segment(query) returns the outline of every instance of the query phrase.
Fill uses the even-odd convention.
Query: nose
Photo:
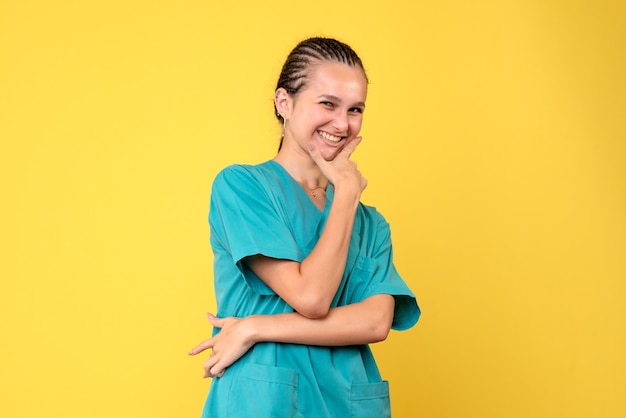
[[[340,133],[344,133],[347,131],[348,127],[348,115],[344,112],[337,112],[333,121],[332,125],[335,130]]]

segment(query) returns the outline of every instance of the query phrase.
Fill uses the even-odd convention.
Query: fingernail
[[[314,146],[312,142],[309,142],[308,144],[308,148],[310,151],[314,150]]]
[[[208,318],[211,319],[215,319],[215,316],[211,313],[207,313]]]

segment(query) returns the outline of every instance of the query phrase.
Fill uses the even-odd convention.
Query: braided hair
[[[341,63],[354,67],[360,68],[367,79],[363,65],[360,58],[352,48],[346,44],[331,38],[314,37],[302,41],[290,52],[283,66],[277,83],[276,90],[283,87],[292,97],[296,95],[305,87],[309,68],[313,64],[328,61]],[[275,114],[280,123],[284,123],[283,117],[279,113],[274,105]]]

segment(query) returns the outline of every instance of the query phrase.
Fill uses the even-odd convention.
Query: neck
[[[319,167],[305,150],[298,150],[301,152],[294,152],[294,150],[290,150],[284,145],[273,160],[280,164],[293,178],[305,188],[311,190],[320,188],[324,190],[329,182],[322,173]]]

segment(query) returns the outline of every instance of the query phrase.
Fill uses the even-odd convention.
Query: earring
[[[283,126],[281,136],[281,138],[284,138],[285,134],[286,122],[286,120],[283,116]]]

